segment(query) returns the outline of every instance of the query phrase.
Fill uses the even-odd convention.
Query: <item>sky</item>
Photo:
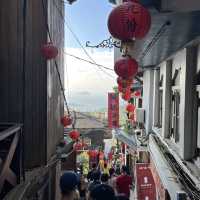
[[[107,107],[107,93],[113,91],[112,89],[116,84],[116,76],[114,72],[108,71],[113,77],[109,76],[100,70],[97,66],[81,61],[69,56],[65,55],[65,83],[66,95],[70,106],[74,109],[82,111],[97,111],[100,109]],[[66,20],[68,24],[73,31],[77,36],[84,48],[86,41],[91,41],[92,44],[97,44],[103,40],[109,38],[110,35],[107,29],[107,21],[108,15],[112,9],[112,4],[109,3],[108,0],[78,0],[71,5],[66,5],[65,11],[66,15]],[[97,63],[105,66],[113,69],[114,59],[113,50],[107,49],[96,49],[86,48],[86,49],[92,58]],[[85,59],[90,60],[81,48],[70,32],[66,26],[65,29],[65,52]]]

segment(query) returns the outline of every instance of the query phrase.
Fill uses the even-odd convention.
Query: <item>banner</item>
[[[137,163],[136,166],[135,173],[136,179],[137,197],[138,200],[156,200],[156,190],[154,181],[149,164],[139,163]]]
[[[119,96],[117,92],[117,94],[115,93],[108,93],[108,127],[111,128],[118,128],[119,126]]]

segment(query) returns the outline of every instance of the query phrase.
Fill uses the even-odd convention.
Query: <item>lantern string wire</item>
[[[64,100],[68,115],[70,115],[70,111],[68,105],[67,98],[66,100],[65,92],[61,78],[61,76],[59,70],[58,64],[55,58],[54,61],[54,62],[56,70],[58,77],[61,90]],[[53,43],[53,40],[50,32],[49,25],[47,19],[47,15],[46,10],[47,10],[44,3],[44,0],[42,0],[43,14],[44,14],[45,22],[46,27],[49,38],[52,43]]]
[[[63,53],[66,54],[66,55],[74,58],[80,60],[91,64],[94,65],[101,67],[107,70],[113,71],[115,70],[108,67],[106,67],[100,64],[96,63],[93,62],[79,57],[66,52]]]
[[[116,78],[114,76],[110,74],[106,71],[102,69],[90,55],[84,47],[82,43],[81,42],[78,37],[69,25],[65,19],[65,18],[62,12],[59,8],[55,1],[56,0],[54,0],[52,1],[60,16],[66,26],[71,33],[74,38],[79,45],[82,49],[83,51],[86,55],[92,62],[96,64],[96,65],[99,69],[100,70],[110,77],[112,78]]]

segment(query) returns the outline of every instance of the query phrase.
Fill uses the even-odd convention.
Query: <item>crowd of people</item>
[[[77,173],[70,171],[65,172],[60,179],[60,187],[62,196],[62,200],[129,200],[130,196],[130,188],[132,185],[132,179],[130,175],[126,166],[122,166],[121,169],[112,167],[110,169],[105,162],[103,167],[98,166],[94,163],[90,171],[86,176],[81,173]]]

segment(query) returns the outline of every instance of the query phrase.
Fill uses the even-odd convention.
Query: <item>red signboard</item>
[[[108,93],[108,127],[111,128],[118,128],[119,126],[119,95],[115,93]]]
[[[136,179],[137,197],[138,200],[156,200],[156,190],[154,181],[149,164],[143,163],[136,163],[135,174]]]
[[[168,200],[170,199],[169,196],[168,192],[164,187],[162,182],[156,169],[154,162],[153,162],[151,158],[150,165],[151,169],[154,180],[156,187],[156,193],[157,199]]]

